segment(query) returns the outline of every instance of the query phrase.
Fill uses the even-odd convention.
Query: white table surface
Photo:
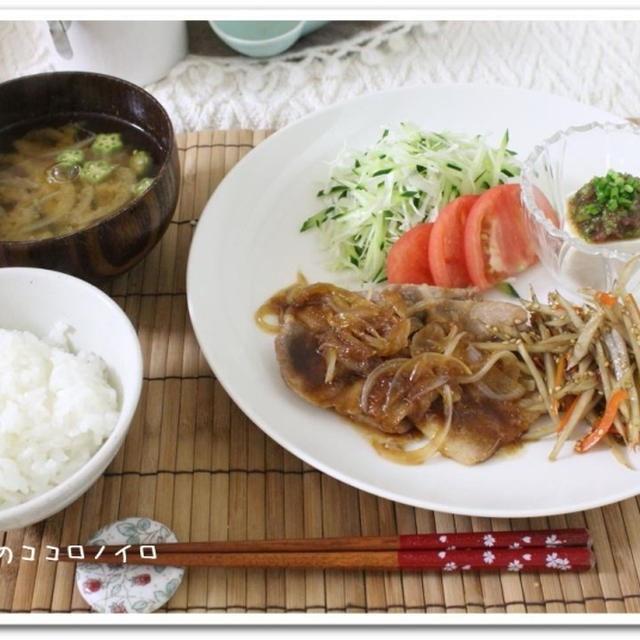
[[[563,95],[608,110],[619,116],[640,115],[640,81],[636,64],[640,57],[640,22],[562,21],[491,21],[331,23],[300,41],[292,51],[268,60],[257,60],[237,55],[222,46],[206,46],[206,23],[200,23],[199,40],[192,53],[174,67],[165,78],[147,87],[166,107],[178,131],[218,128],[279,128],[319,108],[363,94],[401,86],[438,83],[475,82],[522,87]],[[0,22],[0,80],[55,68],[45,22]],[[151,50],[140,55],[154,55]]]

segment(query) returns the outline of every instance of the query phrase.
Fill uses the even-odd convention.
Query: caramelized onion
[[[424,460],[428,459],[440,450],[444,444],[451,428],[453,417],[453,395],[449,385],[444,384],[442,394],[444,409],[444,418],[445,422],[444,426],[439,433],[435,434],[427,445],[423,449]]]
[[[403,396],[408,396],[414,401],[439,387],[452,378],[456,379],[461,373],[469,372],[467,365],[459,359],[452,356],[436,353],[424,353],[409,360],[398,368],[390,385],[384,407],[385,410]],[[423,380],[426,375],[427,381]],[[410,391],[406,392],[408,386]]]
[[[255,322],[261,329],[268,332],[277,334],[279,332],[282,323],[279,312],[271,300],[269,300],[259,307],[255,314]],[[267,318],[276,318],[278,322],[270,322]]]
[[[379,441],[373,440],[374,448],[383,457],[404,464],[421,464],[440,451],[446,440],[451,428],[453,416],[453,396],[450,386],[445,384],[442,388],[442,392],[444,411],[444,426],[438,418],[431,417],[427,420],[427,424],[420,424],[420,431],[426,436],[430,436],[428,442],[422,446],[410,449],[403,447],[403,443],[391,438],[385,438]]]
[[[325,383],[331,383],[333,379],[335,372],[335,368],[336,364],[337,356],[335,349],[328,349],[325,358],[327,366],[325,377]]]
[[[466,336],[466,332],[459,332],[454,335],[452,339],[448,342],[444,350],[444,355],[452,355],[460,342],[462,338]]]
[[[407,362],[408,358],[397,358],[383,362],[377,366],[367,377],[362,388],[360,400],[360,407],[366,414],[369,401],[369,397],[372,390],[380,378],[385,375],[390,371],[396,370]]]

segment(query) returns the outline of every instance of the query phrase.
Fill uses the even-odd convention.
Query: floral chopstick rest
[[[173,595],[184,577],[184,568],[180,567],[130,564],[125,562],[126,545],[150,545],[166,542],[177,542],[176,536],[163,524],[147,518],[131,517],[107,525],[94,533],[88,541],[86,545],[123,545],[123,564],[78,563],[76,571],[76,585],[81,595],[94,611],[104,613],[150,613],[162,607]]]

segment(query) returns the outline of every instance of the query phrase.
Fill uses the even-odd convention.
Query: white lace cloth
[[[420,23],[398,22],[383,23],[338,42],[292,51],[264,61],[238,56],[207,57],[190,55],[172,69],[165,79],[147,87],[166,107],[178,131],[212,128],[279,128],[323,106],[374,91],[403,86],[437,83],[468,82],[492,83],[534,89],[563,95],[610,111],[621,116],[640,116],[640,84],[635,63],[640,59],[640,22],[567,21],[563,22],[499,21],[449,21]],[[50,43],[45,23],[0,23],[0,79],[54,68],[49,55]]]

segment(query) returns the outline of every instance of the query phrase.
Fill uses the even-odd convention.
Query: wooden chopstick
[[[512,571],[561,572],[590,570],[594,565],[593,551],[587,546],[573,546],[554,549],[543,547],[520,549],[508,549],[504,548],[484,549],[409,551],[328,551],[195,553],[167,552],[153,557],[126,556],[126,564],[139,565],[159,565],[193,567],[324,569],[455,571]],[[97,560],[86,559],[91,563],[123,564],[123,556],[110,553],[100,555]],[[59,560],[68,560],[71,558],[60,556]]]
[[[454,549],[523,548],[586,546],[591,546],[591,537],[587,529],[581,528],[568,529],[480,532],[416,534],[393,536],[366,536],[263,540],[225,541],[170,543],[158,543],[152,544],[157,554],[174,553],[187,554],[220,553],[296,552],[333,551],[450,550]],[[87,558],[92,557],[99,553],[109,555],[121,549],[123,545],[103,546],[84,546],[84,551]],[[133,545],[127,549],[129,554],[139,554],[139,545]]]
[[[217,567],[349,569],[381,569],[385,570],[408,569],[451,571],[462,570],[489,571],[581,571],[591,569],[594,564],[590,535],[586,529],[562,529],[554,530],[419,534],[392,536],[347,537],[250,541],[226,541],[97,546],[83,547],[82,557],[78,557],[78,545],[62,548],[59,561],[118,564]]]

